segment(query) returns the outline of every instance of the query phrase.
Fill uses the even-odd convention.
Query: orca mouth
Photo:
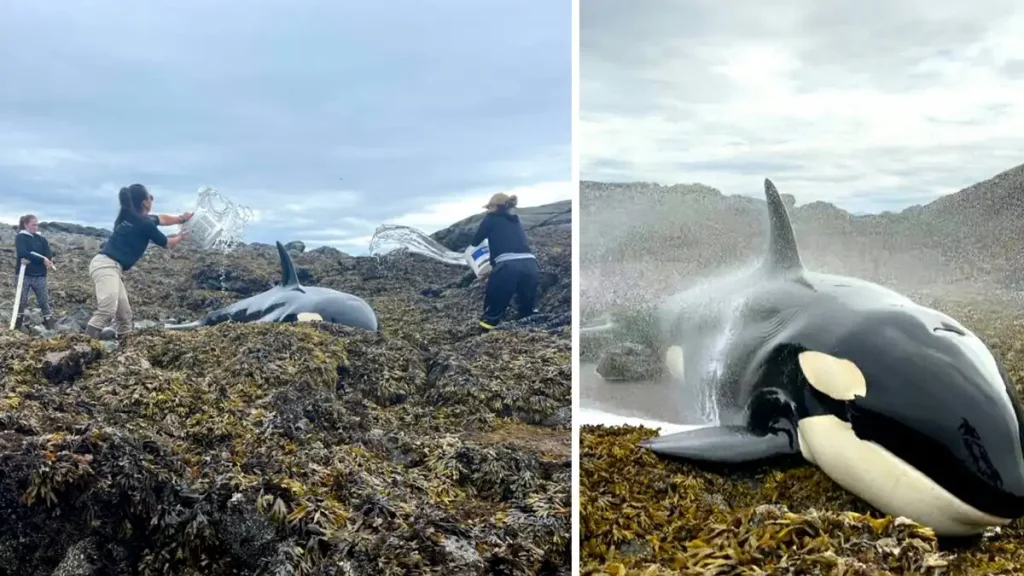
[[[984,513],[1001,518],[1010,519],[1024,516],[1024,495],[1015,493],[1004,484],[1019,485],[1019,479],[1003,479],[973,425],[964,417],[957,428],[970,461],[957,456],[954,452],[940,442],[890,417],[859,406],[854,401],[845,403],[845,414],[839,416],[848,421],[859,438],[879,445],[921,472],[965,503]],[[1004,470],[1005,473],[1016,473],[1016,470]]]

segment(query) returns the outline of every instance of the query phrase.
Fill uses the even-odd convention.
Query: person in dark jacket
[[[20,267],[25,266],[23,283],[15,327],[20,330],[23,326],[24,314],[30,292],[35,294],[36,302],[42,312],[45,326],[51,330],[56,327],[49,301],[47,285],[47,273],[53,266],[51,249],[46,238],[38,233],[38,220],[35,215],[27,214],[19,219],[16,247],[17,264],[15,270],[16,275],[20,274]]]
[[[534,314],[538,287],[539,267],[518,216],[514,212],[517,202],[517,196],[498,193],[493,196],[485,207],[487,211],[472,241],[472,246],[479,246],[484,240],[488,241],[491,270],[487,276],[485,292],[484,311],[479,323],[484,329],[491,330],[499,324],[513,297],[517,296],[519,316],[523,318]]]
[[[192,216],[191,212],[176,216],[150,214],[154,198],[142,184],[134,184],[120,189],[119,196],[120,210],[115,220],[113,232],[100,253],[90,262],[89,273],[94,284],[98,307],[86,326],[86,334],[98,339],[103,329],[112,323],[119,341],[134,329],[132,312],[127,292],[122,279],[122,273],[132,268],[144,254],[150,243],[166,248],[175,247],[184,237],[184,232],[166,237],[157,227],[184,223]]]

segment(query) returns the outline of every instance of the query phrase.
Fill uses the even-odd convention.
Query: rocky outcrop
[[[529,236],[533,231],[543,228],[553,228],[571,233],[572,212],[571,201],[562,201],[540,206],[520,208],[515,211]],[[450,250],[460,251],[466,249],[484,216],[482,211],[481,213],[460,221],[444,229],[431,234],[432,238],[440,243]]]
[[[1015,290],[1024,285],[1023,261],[1019,247],[1024,236],[1024,166],[1020,166],[956,193],[944,196],[924,206],[912,206],[900,212],[855,215],[828,202],[818,201],[796,205],[796,199],[784,193],[804,262],[818,271],[851,275],[906,289],[944,283],[975,283]],[[627,267],[647,266],[643,289],[660,293],[677,290],[688,279],[697,278],[761,259],[766,239],[766,211],[763,197],[750,195],[725,195],[704,185],[663,186],[649,183],[614,184],[582,181],[580,193],[580,243],[587,248],[579,255],[584,275],[605,279],[595,290],[620,300],[631,298],[612,289],[606,281]],[[785,181],[779,181],[780,190],[785,190]],[[582,290],[591,291],[585,281]]]

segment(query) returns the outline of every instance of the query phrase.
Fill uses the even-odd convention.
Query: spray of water
[[[707,385],[721,382],[726,377],[727,351],[739,328],[737,319],[746,303],[744,299],[738,299],[721,308],[722,316],[722,329],[715,337],[713,346],[707,360],[707,378],[699,391],[701,415],[713,424],[720,424],[720,409],[719,398],[715,391],[715,386]]]
[[[210,187],[203,186],[198,191],[198,196],[192,218],[180,227],[189,234],[185,240],[194,247],[226,253],[244,242],[244,231],[253,218],[253,212],[249,207],[236,204]]]
[[[203,186],[198,191],[196,204],[193,210],[193,217],[179,228],[188,233],[185,242],[192,247],[213,251],[219,254],[219,282],[221,291],[226,291],[227,265],[227,254],[244,241],[244,231],[253,217],[253,212],[249,207],[236,204],[210,187]]]
[[[603,314],[595,314],[587,326],[581,327],[580,335],[596,348],[602,348],[619,338],[629,342],[643,342],[622,322],[631,315],[622,316],[621,312],[636,307],[649,299],[664,305],[655,307],[670,316],[638,314],[638,322],[646,316],[670,331],[677,320],[683,320],[687,336],[699,339],[704,345],[684,350],[684,361],[688,379],[676,381],[666,373],[663,383],[650,383],[649,393],[638,387],[636,395],[618,394],[594,388],[592,394],[582,391],[581,406],[604,406],[615,412],[696,425],[719,424],[731,419],[735,412],[727,393],[723,396],[723,382],[735,377],[728,355],[734,341],[741,336],[743,311],[759,288],[756,261],[720,268],[715,275],[668,282],[660,295],[652,292],[634,275],[618,275],[605,273],[599,278],[606,287],[624,286],[617,306]],[[612,310],[620,312],[611,322],[608,313]],[[603,344],[601,337],[608,333],[613,339]],[[656,390],[663,385],[672,391],[666,394]],[[661,398],[661,405],[651,398]],[[666,407],[665,402],[672,404],[675,408]],[[666,345],[678,343],[665,341]]]
[[[723,381],[733,376],[727,372],[729,365],[728,351],[742,328],[740,320],[744,307],[748,304],[750,291],[757,288],[750,283],[756,279],[752,262],[724,270],[714,277],[704,279],[677,296],[676,303],[684,308],[693,329],[702,333],[710,344],[703,357],[686,359],[687,363],[697,362],[704,376],[699,381],[682,383],[694,389],[699,415],[704,422],[720,425],[723,408],[720,391]]]
[[[462,266],[469,266],[462,253],[449,250],[418,229],[409,226],[391,225],[383,224],[377,228],[370,242],[369,249],[370,254],[379,257],[391,252],[402,250],[422,255],[447,264]]]

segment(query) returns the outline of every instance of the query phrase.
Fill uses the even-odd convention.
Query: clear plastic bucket
[[[209,187],[201,187],[198,192],[198,197],[192,218],[182,225],[181,229],[187,233],[186,242],[195,247],[206,249],[222,248],[226,249],[243,240],[243,232],[252,217],[252,211],[247,207],[235,204]]]

